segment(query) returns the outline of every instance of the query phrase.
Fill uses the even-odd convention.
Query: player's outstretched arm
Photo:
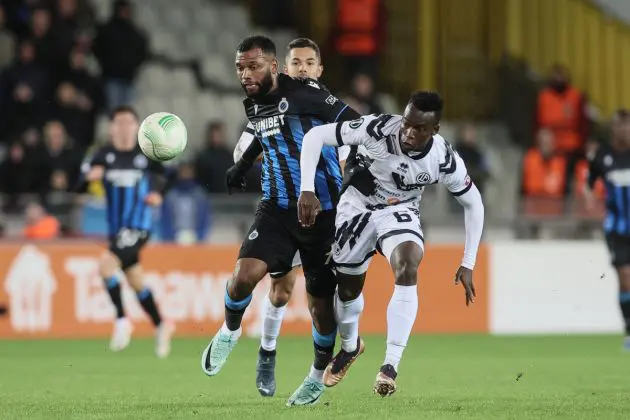
[[[480,193],[468,175],[464,162],[448,143],[444,162],[440,164],[440,183],[444,184],[464,208],[465,218],[465,228],[466,234],[464,254],[462,262],[455,276],[455,283],[464,285],[466,297],[466,305],[473,303],[476,293],[474,286],[472,272],[474,268],[483,230],[484,218],[484,207]]]
[[[339,147],[348,146],[355,146],[366,144],[370,138],[365,129],[369,124],[365,123],[378,117],[362,117],[357,120],[323,125],[315,127],[306,133],[303,139],[300,162],[301,180],[301,193],[298,202],[298,213],[299,221],[305,226],[312,225],[319,210],[319,202],[316,197],[314,183],[317,166],[320,158],[322,149],[324,145]]]
[[[455,197],[464,208],[465,218],[465,230],[466,234],[464,254],[462,262],[455,279],[455,284],[462,283],[466,292],[466,305],[473,303],[476,295],[472,275],[482,235],[484,222],[484,208],[480,192],[474,184],[470,181],[470,185],[469,190],[463,194]]]
[[[335,134],[340,124],[327,124],[315,127],[308,131],[303,138],[300,160],[301,182],[301,192],[315,192],[314,182],[317,166],[321,156],[322,149],[324,145],[335,146],[339,147]]]
[[[321,154],[323,145],[338,146],[335,135],[338,124],[328,124],[312,128],[303,138],[300,161],[301,181],[301,191],[298,203],[298,217],[299,221],[302,225],[307,227],[312,225],[321,207],[315,193],[314,181],[317,167]]]

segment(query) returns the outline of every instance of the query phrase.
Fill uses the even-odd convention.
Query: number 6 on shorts
[[[337,228],[332,256],[337,270],[350,275],[357,275],[366,272],[372,257],[377,250],[387,258],[388,262],[392,252],[400,243],[409,241],[417,243],[422,249],[424,240],[418,215],[410,209],[398,207],[391,207],[373,211],[357,212],[356,208],[348,206],[339,207],[336,222]]]

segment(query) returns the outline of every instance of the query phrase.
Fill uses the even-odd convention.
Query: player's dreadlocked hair
[[[296,48],[310,48],[315,51],[317,58],[321,61],[321,56],[319,47],[317,43],[312,40],[308,38],[303,37],[301,38],[297,38],[293,40],[288,44],[287,49],[287,53]]]
[[[409,103],[413,105],[417,109],[424,112],[434,112],[438,122],[441,118],[444,104],[442,97],[436,92],[430,91],[416,91],[410,96]]]
[[[269,38],[265,36],[259,35],[253,35],[255,36],[250,36],[242,40],[239,44],[237,48],[237,52],[241,53],[255,49],[260,48],[264,54],[275,56],[276,54],[276,47],[273,41]]]

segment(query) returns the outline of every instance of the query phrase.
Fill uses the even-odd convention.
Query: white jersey
[[[346,169],[346,182],[337,209],[335,241],[332,256],[337,270],[354,275],[366,272],[372,256],[379,249],[389,261],[392,252],[403,242],[414,242],[422,249],[424,242],[418,208],[425,186],[441,183],[453,194],[464,208],[466,227],[466,241],[462,266],[472,269],[475,265],[476,255],[483,229],[484,210],[480,194],[468,175],[464,162],[447,141],[441,135],[433,135],[422,152],[406,153],[401,150],[399,138],[402,120],[401,115],[370,115],[351,121],[314,127],[306,135],[303,142],[301,161],[301,191],[315,192],[314,181],[319,154],[323,145],[358,146],[357,161]]]
[[[426,186],[438,183],[444,184],[450,192],[457,196],[466,193],[471,187],[472,183],[462,159],[448,142],[440,135],[435,134],[421,153],[405,153],[401,150],[399,139],[402,117],[398,115],[370,115],[354,121],[340,123],[340,129],[335,130],[337,144],[350,145],[358,145],[359,167],[355,171],[368,170],[372,177],[357,176],[357,181],[350,177],[349,186],[341,198],[369,209],[380,208],[403,203],[414,207],[418,206]],[[366,193],[365,189],[372,189],[371,193]],[[374,185],[364,185],[371,182]]]
[[[236,145],[233,154],[234,162],[236,163],[251,144],[255,137],[254,134],[254,128],[252,124],[248,123],[247,127],[243,132]],[[342,162],[346,160],[350,152],[350,146],[345,146],[338,149],[339,161]]]

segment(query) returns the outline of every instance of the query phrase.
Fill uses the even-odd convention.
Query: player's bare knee
[[[390,262],[395,276],[395,282],[397,285],[408,286],[412,286],[417,284],[417,271],[422,258],[422,250],[418,244],[411,242],[404,242],[395,249],[390,258]]]
[[[346,302],[354,300],[358,298],[362,292],[365,279],[365,274],[355,275],[351,275],[337,272],[337,278],[338,282],[337,291],[339,298],[342,302]]]
[[[242,259],[237,261],[236,267],[232,277],[228,282],[227,288],[230,296],[234,299],[240,300],[246,298],[251,294],[258,283],[265,275],[267,271],[267,267],[265,263],[259,260],[251,259]]]
[[[293,285],[290,281],[286,281],[286,276],[278,279],[272,280],[272,283],[269,295],[270,300],[275,307],[285,306],[288,302],[290,298],[292,293]]]
[[[102,278],[108,278],[114,276],[120,269],[120,262],[117,257],[110,252],[105,252],[101,257],[99,261],[99,272]]]

